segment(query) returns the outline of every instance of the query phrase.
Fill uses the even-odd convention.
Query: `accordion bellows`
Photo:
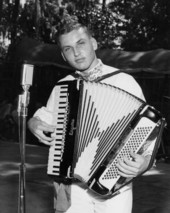
[[[126,184],[133,180],[120,177],[116,166],[117,162],[125,156],[131,159],[130,152],[139,153],[145,155],[149,153],[152,157],[148,169],[152,166],[154,158],[160,142],[160,139],[165,122],[159,112],[152,107],[148,105],[142,100],[116,87],[100,83],[88,82],[81,80],[69,81],[60,83],[56,86],[57,92],[57,97],[56,110],[57,116],[54,145],[50,147],[48,163],[48,174],[62,179],[76,179],[84,183],[90,189],[103,196],[109,196],[115,193]]]

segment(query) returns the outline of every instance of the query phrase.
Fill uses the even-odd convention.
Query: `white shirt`
[[[128,74],[124,73],[120,73],[115,75],[114,75],[101,81],[103,83],[109,84],[110,85],[115,86],[128,92],[134,95],[143,100],[145,100],[144,97],[143,93],[140,87],[134,78]],[[43,108],[38,109],[34,115],[35,116],[39,117],[42,120],[49,124],[54,125],[55,123],[55,111],[56,105],[55,107],[56,99],[56,87],[54,87],[50,96],[47,103],[46,107],[41,107]],[[112,67],[102,64],[102,75],[117,71],[117,69],[113,67]],[[59,81],[71,81],[75,80],[75,76],[74,78],[73,75],[69,75]]]

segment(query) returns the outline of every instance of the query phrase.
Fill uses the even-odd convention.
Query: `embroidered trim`
[[[95,67],[88,71],[88,73],[80,72],[81,71],[76,71],[76,74],[78,74],[79,78],[82,79],[89,81],[93,81],[102,76],[102,72],[103,64],[99,58],[98,61],[99,61],[98,63]]]

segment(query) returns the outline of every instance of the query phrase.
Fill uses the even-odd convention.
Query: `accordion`
[[[111,196],[115,194],[125,185],[131,182],[133,179],[124,178],[120,176],[116,165],[119,159],[126,157],[132,160],[130,152],[142,154],[146,154],[148,150],[152,150],[151,155],[152,156],[147,171],[152,165],[160,143],[161,136],[165,122],[160,113],[152,107],[146,104],[146,102],[119,88],[101,83],[90,82],[79,80],[61,82],[56,85],[57,94],[56,113],[56,128],[54,133],[55,139],[49,151],[47,174],[57,179],[70,180],[77,180],[83,182],[89,189],[102,196]]]

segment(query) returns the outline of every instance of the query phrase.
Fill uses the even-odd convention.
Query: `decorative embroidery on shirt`
[[[93,81],[102,76],[102,71],[103,65],[100,59],[99,62],[95,67],[88,71],[88,73],[80,72],[81,71],[76,71],[76,74],[78,74],[79,78],[82,79],[89,81]]]

